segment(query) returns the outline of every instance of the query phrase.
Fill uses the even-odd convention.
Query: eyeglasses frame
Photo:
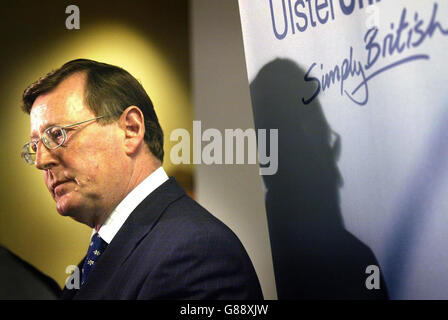
[[[45,136],[44,135],[37,140],[35,141],[31,141],[27,143],[22,147],[22,151],[21,156],[27,164],[34,165],[36,164],[34,159],[31,163],[27,158],[32,155],[37,153],[36,152],[32,153],[29,152],[29,145],[31,144],[35,144],[36,146],[36,151],[37,149],[37,145],[41,140],[43,144],[43,145],[50,150],[52,150],[56,149],[61,146],[65,143],[67,138],[67,134],[65,129],[68,128],[72,127],[85,123],[103,118],[106,116],[99,116],[94,118],[82,121],[67,125],[63,126],[55,125],[51,126],[44,130],[44,134],[50,129],[56,127],[63,130],[61,130],[63,134],[63,139],[61,143],[54,147],[50,147],[46,144],[44,140]]]

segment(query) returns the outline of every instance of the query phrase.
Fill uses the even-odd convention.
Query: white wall
[[[238,4],[236,0],[190,0],[191,26],[191,66],[194,119],[202,121],[202,131],[208,128],[216,128],[224,135],[224,129],[254,128],[253,118],[246,69]],[[259,277],[265,299],[277,299],[271,253],[262,186],[258,165],[202,165],[196,165],[195,179],[196,183],[196,192],[199,203],[228,225],[238,236],[247,250]]]

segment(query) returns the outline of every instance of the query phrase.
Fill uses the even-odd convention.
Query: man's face
[[[92,227],[96,226],[99,220],[108,215],[123,197],[123,182],[121,178],[126,174],[122,145],[123,132],[116,122],[104,126],[95,121],[91,121],[72,128],[67,128],[67,138],[65,143],[57,149],[50,150],[45,147],[42,142],[38,143],[36,158],[36,167],[43,170],[44,181],[56,203],[58,212],[62,215],[71,217]],[[30,112],[31,130],[31,140],[39,140],[44,130],[53,125],[58,125],[62,126],[94,118],[96,115],[84,104],[84,93],[85,75],[80,73],[71,76],[63,81],[53,90],[38,97],[35,101]]]

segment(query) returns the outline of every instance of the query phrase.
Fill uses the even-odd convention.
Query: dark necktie
[[[92,270],[107,246],[107,243],[100,237],[98,233],[95,233],[92,238],[89,247],[83,266],[82,273],[81,284],[85,284],[84,283],[90,271]]]

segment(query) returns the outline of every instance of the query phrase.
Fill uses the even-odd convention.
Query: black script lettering
[[[309,75],[314,67],[316,66],[316,63],[313,63],[305,74],[304,79],[307,82],[312,82],[310,81],[316,82],[317,86],[313,95],[308,99],[302,98],[302,102],[306,105],[312,102],[317,96],[320,93],[321,87],[319,79],[314,77],[310,77]]]

